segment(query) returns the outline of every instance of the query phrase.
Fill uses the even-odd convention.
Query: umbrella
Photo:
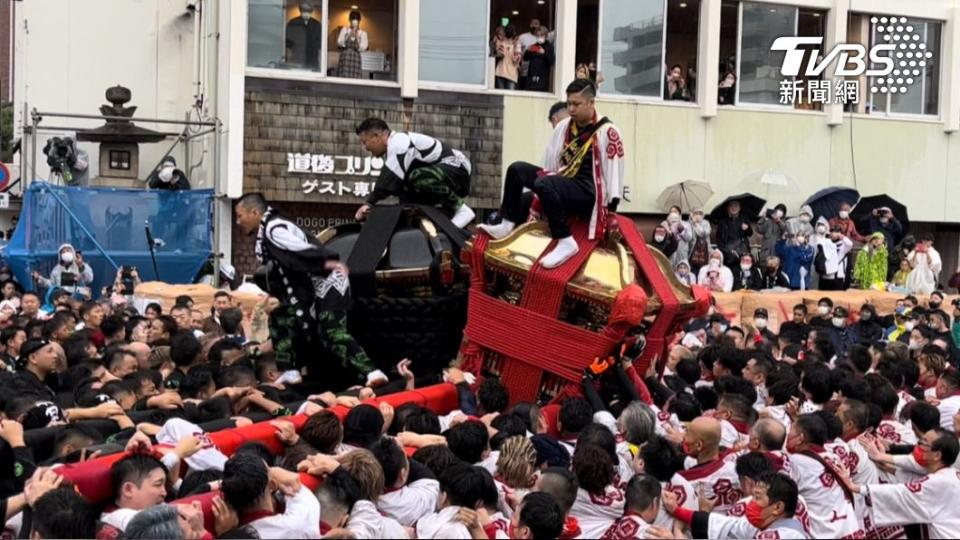
[[[742,194],[731,196],[727,198],[713,209],[710,213],[710,219],[715,222],[723,220],[727,217],[727,212],[726,208],[728,203],[736,201],[740,203],[741,208],[740,215],[750,220],[756,220],[767,201],[750,193],[742,193]]]
[[[797,193],[802,192],[798,184],[791,177],[768,168],[762,171],[757,171],[747,175],[738,183],[737,188],[744,192],[757,194],[762,197],[770,199],[771,192],[780,193]]]
[[[907,209],[904,205],[887,195],[881,194],[862,198],[852,212],[850,216],[861,230],[869,230],[869,220],[874,209],[883,208],[888,208],[892,211],[894,216],[901,224],[905,232],[909,227],[909,217]]]
[[[851,208],[855,206],[860,199],[859,192],[852,188],[835,186],[825,188],[817,192],[806,200],[804,204],[810,206],[814,213],[814,219],[820,216],[824,216],[828,220],[838,216],[840,208],[843,203],[849,204]]]
[[[656,200],[657,204],[664,212],[668,211],[671,206],[676,206],[680,207],[682,212],[689,213],[694,209],[699,208],[703,208],[705,204],[714,193],[709,183],[703,181],[693,180],[687,180],[673,184],[664,189]]]

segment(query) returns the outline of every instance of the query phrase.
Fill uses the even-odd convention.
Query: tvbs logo
[[[833,75],[837,77],[866,75],[871,76],[885,76],[892,73],[896,67],[894,59],[887,53],[892,53],[897,47],[893,44],[879,44],[869,49],[869,60],[873,66],[883,66],[868,70],[866,62],[868,52],[864,46],[859,44],[839,44],[819,60],[820,50],[815,47],[812,51],[800,47],[806,45],[822,46],[823,37],[779,37],[774,42],[770,50],[785,52],[781,71],[782,75],[792,77],[800,76],[804,56],[811,52],[802,75],[808,77],[819,77],[833,61],[837,59],[837,65]]]

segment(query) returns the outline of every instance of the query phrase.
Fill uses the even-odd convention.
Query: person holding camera
[[[933,246],[934,238],[931,233],[924,233],[918,236],[919,241],[914,249],[907,257],[912,269],[907,279],[906,287],[914,294],[929,294],[937,290],[939,275],[942,269],[942,260],[940,254]]]
[[[803,233],[793,236],[788,233],[777,245],[777,253],[784,264],[784,272],[789,276],[791,289],[796,290],[806,290],[810,289],[811,268],[816,252],[813,246],[808,244],[808,236]]]
[[[49,278],[45,278],[35,271],[32,276],[40,286],[48,288],[60,288],[75,296],[79,295],[89,298],[91,294],[89,284],[93,282],[94,276],[92,268],[83,261],[82,252],[78,251],[70,244],[63,244],[58,251],[58,261],[52,270]]]
[[[136,286],[140,285],[142,282],[135,266],[122,265],[118,270],[113,286],[113,292],[124,296],[132,296]]]
[[[897,242],[903,235],[903,228],[901,224],[894,215],[890,208],[886,207],[882,207],[873,210],[869,220],[870,234],[879,232],[883,234],[886,241],[888,252],[893,253],[895,249]]]

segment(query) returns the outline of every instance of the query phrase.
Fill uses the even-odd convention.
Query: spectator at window
[[[604,80],[603,76],[597,70],[595,62],[591,62],[587,63],[583,62],[578,64],[576,70],[576,78],[581,79],[588,79],[599,86]]]
[[[360,29],[361,15],[359,11],[353,9],[349,15],[349,26],[341,28],[338,37],[337,42],[340,53],[337,69],[337,76],[345,78],[362,78],[362,62],[361,53],[368,49],[368,36],[366,31]]]
[[[499,59],[499,56],[497,52],[497,43],[500,41],[505,39],[505,27],[501,25],[495,28],[493,36],[489,44],[489,56]]]
[[[694,235],[690,255],[691,270],[695,273],[699,272],[700,268],[708,262],[710,247],[710,238],[712,230],[711,225],[705,218],[704,210],[696,207],[691,214],[690,221],[690,225]]]
[[[888,253],[885,239],[882,233],[871,234],[868,241],[858,254],[854,268],[853,278],[855,286],[861,289],[867,289],[883,285],[886,281],[888,269]],[[902,277],[905,284],[906,275]]]
[[[883,234],[886,240],[888,252],[893,252],[897,242],[902,236],[904,231],[901,224],[890,209],[886,207],[882,207],[872,211],[869,221],[869,233],[879,232]]]
[[[782,270],[780,258],[774,255],[766,257],[766,263],[762,275],[762,285],[761,289],[772,289],[777,288],[790,289],[790,284],[789,278]]]
[[[851,206],[847,203],[842,203],[837,217],[830,218],[829,223],[831,230],[835,226],[839,226],[842,234],[856,243],[866,243],[868,239],[859,233],[855,223],[850,217]]]
[[[686,81],[683,76],[683,70],[681,64],[676,64],[669,69],[664,86],[664,100],[675,100],[690,101],[691,97],[690,93],[686,85]]]
[[[33,272],[33,276],[42,286],[62,289],[74,295],[78,294],[90,298],[89,284],[93,282],[94,276],[92,268],[85,263],[81,252],[75,250],[71,244],[63,244],[58,251],[58,261],[52,270],[49,278],[45,278],[37,272]]]
[[[324,37],[321,21],[313,17],[314,7],[311,1],[304,1],[300,3],[299,16],[289,21],[286,26],[287,62],[309,69],[315,70],[319,68],[319,55]]]
[[[763,277],[759,269],[754,266],[752,254],[746,253],[741,255],[740,264],[738,271],[735,275],[733,290],[752,290],[757,291],[763,289]]]
[[[649,243],[651,247],[657,248],[660,251],[668,258],[672,256],[677,249],[677,241],[668,231],[664,224],[661,224],[656,227],[652,236],[653,241]]]
[[[540,24],[539,19],[534,18],[530,20],[529,27],[529,31],[522,34],[518,37],[518,42],[521,48],[521,52],[524,52],[539,41],[538,36],[539,36],[539,32],[542,28],[544,37],[546,37],[548,30]]]
[[[783,262],[785,272],[790,278],[791,290],[808,290],[810,285],[810,271],[815,255],[815,249],[808,244],[808,236],[801,234],[792,238],[781,240],[777,246],[778,255]]]
[[[929,233],[924,233],[919,236],[919,242],[914,250],[908,255],[907,259],[910,263],[912,268],[906,283],[907,288],[914,294],[929,294],[937,290],[938,286],[939,275],[942,269],[942,260],[937,250],[933,247],[934,239],[933,235]]]
[[[723,105],[734,105],[735,103],[737,77],[735,67],[730,61],[722,65],[720,71],[721,75],[718,87],[718,104]]]
[[[772,209],[768,209],[760,218],[758,222],[758,231],[763,237],[760,254],[761,258],[766,258],[776,253],[776,244],[783,236],[786,231],[786,225],[785,221],[786,211],[786,207],[782,204],[778,204]]]
[[[549,91],[550,72],[555,62],[555,53],[553,44],[546,39],[547,31],[546,27],[537,27],[536,32],[536,42],[524,48],[523,61],[527,68],[527,74],[525,78],[523,87],[525,90],[545,92]],[[523,40],[520,45],[523,46]]]
[[[749,240],[753,233],[752,227],[746,218],[740,215],[741,207],[739,201],[730,201],[727,205],[727,215],[717,223],[716,236],[717,248],[723,251],[726,265],[732,267],[736,265],[741,255],[750,252]]]
[[[665,221],[660,225],[667,229],[669,235],[673,237],[677,243],[677,249],[671,257],[671,263],[675,265],[682,261],[687,261],[690,256],[690,252],[694,239],[692,227],[682,219],[681,210],[678,206],[672,206]]]
[[[516,89],[519,76],[519,65],[521,57],[520,48],[519,44],[516,38],[516,31],[514,26],[510,25],[505,30],[503,39],[495,38],[496,53],[495,88],[502,89],[512,90]]]

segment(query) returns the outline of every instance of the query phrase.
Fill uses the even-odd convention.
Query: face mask
[[[694,222],[696,222],[698,223],[702,221],[703,217],[703,216],[699,214],[695,214],[692,218]]]
[[[745,511],[745,517],[752,526],[758,529],[762,529],[763,521],[764,521],[763,514],[764,508],[759,505],[755,500],[751,500],[747,505]]]
[[[846,319],[838,317],[833,317],[832,322],[833,326],[837,328],[843,328]]]
[[[709,262],[709,267],[715,269],[720,267],[720,261],[716,259],[711,259]]]
[[[766,328],[767,326],[767,320],[762,318],[758,318],[754,320],[754,324],[756,328],[762,330]]]
[[[822,234],[826,233],[827,229],[826,227],[822,226],[818,226],[816,229],[816,230],[818,234]]]
[[[926,467],[928,464],[922,448],[918,445],[913,448],[912,455],[916,462],[922,467]]]
[[[662,242],[665,240],[665,236],[663,235],[657,234],[659,235],[655,235],[654,238],[656,242]]]
[[[802,215],[798,217],[801,223],[809,223],[811,219],[811,217],[806,215]]]
[[[869,321],[873,315],[869,312],[865,312],[860,314],[860,319],[864,321]]]
[[[681,217],[680,215],[674,212],[671,212],[668,216],[668,220],[673,221],[671,222],[676,222],[680,221]]]
[[[781,219],[783,216],[783,212],[779,210],[778,210],[774,212],[773,216],[777,219]]]
[[[311,18],[311,14],[309,13],[302,13],[301,16],[303,21],[306,22],[310,20]]]
[[[752,268],[752,264],[747,264],[741,263],[740,268],[744,271],[746,272],[751,270]]]
[[[685,269],[679,269],[678,271],[678,275],[685,277],[687,274],[688,276],[688,270],[684,268]]]
[[[915,351],[921,349],[921,345],[918,341],[911,340],[908,345],[908,349],[912,351]]]
[[[356,20],[351,20],[350,23],[351,27],[355,29],[356,29],[359,27],[360,21]]]
[[[173,180],[174,168],[172,165],[166,165],[159,171],[158,176],[161,181],[165,183],[169,183]]]
[[[544,44],[546,40],[543,38],[541,37],[537,39],[537,43],[542,45],[543,44]]]
[[[904,324],[904,328],[909,332],[912,331],[915,327],[915,322],[913,321],[909,321]]]
[[[847,219],[849,216],[849,212],[847,211],[840,211],[839,213],[839,217],[842,219]]]
[[[61,260],[65,265],[69,265],[73,263],[74,261],[74,255],[73,253],[68,251],[68,252],[63,253],[61,256]]]
[[[829,313],[830,309],[828,306],[819,306],[818,309],[818,313],[821,315],[825,315]]]
[[[720,325],[719,327],[721,331],[721,332],[725,333],[726,332],[728,328],[727,325]]]

